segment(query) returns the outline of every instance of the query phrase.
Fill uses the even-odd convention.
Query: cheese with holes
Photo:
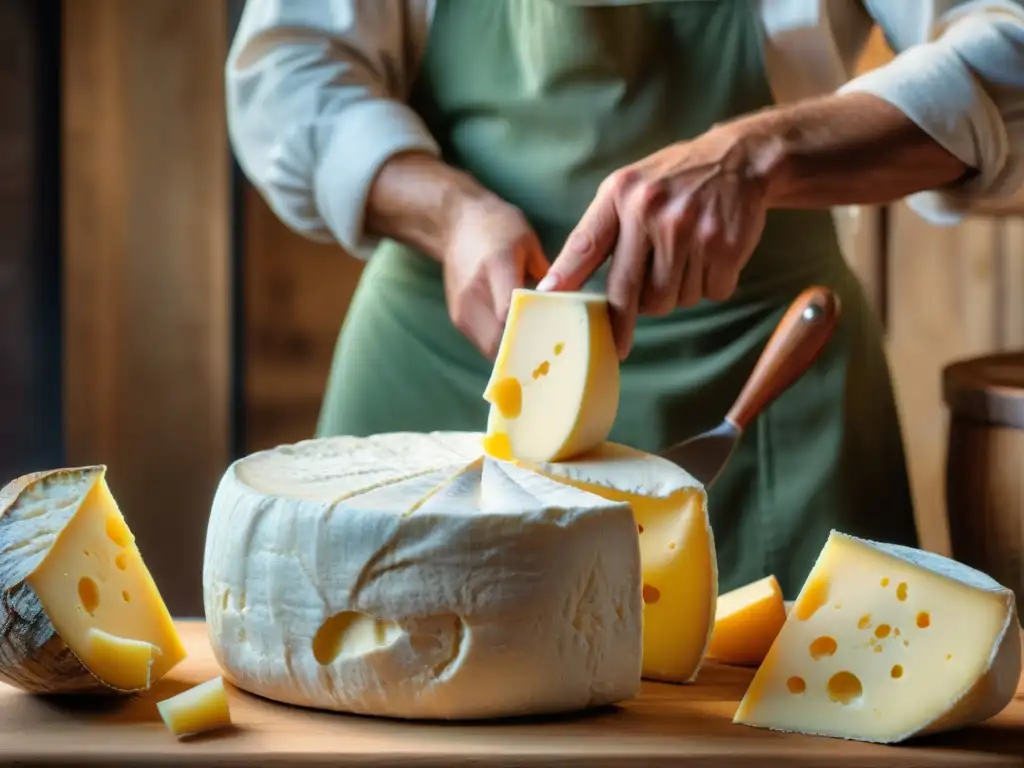
[[[719,596],[714,627],[707,656],[724,663],[742,666],[757,666],[761,664],[786,620],[786,610],[780,586],[773,574]]]
[[[19,478],[0,490],[0,584],[7,609],[0,639],[0,680],[30,692],[59,693],[141,690],[162,677],[186,656],[184,646],[105,479],[105,466],[45,471]],[[144,661],[147,651],[151,657],[147,668]]]
[[[706,655],[715,619],[718,584],[717,558],[707,511],[707,498],[702,484],[669,460],[618,444],[605,443],[589,453],[564,462],[523,465],[548,477],[612,501],[628,503],[633,511],[638,530],[643,574],[643,677],[653,680],[681,683],[694,681]]]
[[[223,678],[219,676],[157,703],[158,712],[171,733],[176,736],[188,736],[228,727],[232,724],[228,698],[223,685]]]
[[[642,614],[640,548],[630,505],[587,493],[512,464],[482,457],[480,433],[395,434],[311,440],[250,455],[231,465],[216,491],[208,527],[203,576],[205,610],[212,649],[228,680],[251,693],[297,705],[399,718],[484,718],[569,711],[626,700],[638,692],[641,667]]]
[[[746,693],[735,716],[735,722],[779,730],[892,744],[916,736],[980,722],[1000,712],[1013,698],[1021,674],[1021,650],[1014,594],[984,574],[945,557],[910,548],[867,541],[833,531],[793,606],[785,624]]]
[[[617,412],[620,386],[619,363],[613,338],[607,301],[603,295],[571,292],[540,292],[519,288],[513,293],[510,311],[484,398],[491,404],[487,428],[487,452],[498,458],[537,462],[562,460],[589,451],[604,442],[611,430]]]

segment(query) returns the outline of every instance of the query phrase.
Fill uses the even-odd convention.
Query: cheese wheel
[[[3,592],[4,624],[0,637],[0,680],[27,691],[39,693],[129,693],[148,688],[185,657],[184,645],[105,480],[106,467],[91,466],[34,473],[17,479],[0,490],[0,588]]]
[[[405,433],[318,439],[259,453],[236,462],[223,477],[212,508],[204,568],[205,607],[213,648],[228,678],[241,687],[276,700],[316,707],[402,717],[488,717],[568,710],[623,700],[636,693],[639,677],[681,683],[695,680],[706,653],[715,615],[717,566],[704,489],[690,474],[662,458],[609,442],[569,462],[528,465],[481,455],[482,433]]]
[[[482,435],[410,433],[314,440],[255,454],[230,466],[217,491],[209,523],[204,568],[204,601],[211,645],[226,677],[238,687],[274,700],[311,707],[398,718],[485,718],[570,711],[627,700],[638,692],[641,671],[642,609],[640,553],[630,506],[562,485],[535,473],[479,455]]]

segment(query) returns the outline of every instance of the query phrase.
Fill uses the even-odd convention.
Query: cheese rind
[[[642,627],[640,554],[630,506],[579,491],[512,465],[480,456],[481,434],[401,433],[360,438],[342,437],[308,441],[240,459],[225,473],[216,493],[208,529],[204,567],[204,603],[212,649],[228,680],[247,691],[290,704],[398,718],[484,718],[576,710],[631,699],[639,689]]]
[[[228,697],[223,685],[223,678],[218,676],[157,703],[158,712],[168,729],[176,736],[189,736],[231,726],[232,722]]]
[[[155,682],[186,656],[184,647],[128,527],[106,483],[104,465],[39,472],[19,478],[0,490],[0,585],[9,608],[0,640],[0,679],[27,691],[43,693],[132,692],[145,687],[141,676],[125,675],[121,660],[111,657],[109,643],[97,642],[95,629],[108,636],[147,643],[159,649],[149,670],[149,683]]]
[[[873,742],[896,743],[912,737],[978,723],[1000,712],[1012,700],[1021,675],[1021,649],[1014,593],[982,573],[950,559],[916,549],[867,541],[833,531],[771,648],[736,712],[735,722],[760,727]]]
[[[509,314],[484,398],[492,404],[488,421],[488,446],[500,446],[495,458],[538,462],[564,460],[597,447],[608,437],[617,412],[620,387],[619,363],[613,338],[607,301],[603,295],[572,292],[543,292],[517,288],[513,293]]]
[[[612,501],[630,503],[639,534],[644,586],[643,678],[665,682],[684,683],[695,681],[705,658],[715,622],[718,576],[714,537],[708,516],[706,490],[692,475],[666,459],[608,441],[588,453],[568,461],[537,464],[520,463],[545,476]]]
[[[773,574],[719,596],[714,627],[707,655],[720,662],[740,666],[757,666],[762,663],[776,637],[785,623],[787,611],[779,583]]]

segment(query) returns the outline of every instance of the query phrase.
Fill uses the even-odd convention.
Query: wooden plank
[[[291,231],[277,218],[254,189],[247,185],[245,209],[245,345],[246,451],[253,451],[313,436],[333,352],[342,323],[364,264],[349,256],[337,245],[315,243]]]
[[[944,494],[948,415],[941,396],[941,368],[956,359],[1000,349],[999,254],[1003,236],[997,221],[974,217],[956,228],[933,227],[902,205],[893,207],[889,269],[890,310],[888,344],[903,427],[919,528],[923,547],[948,554],[949,547]]]
[[[65,65],[66,347],[69,461],[108,463],[110,482],[172,612],[201,616],[201,567],[205,527],[212,494],[228,458],[229,370],[229,283],[228,148],[224,123],[223,63],[228,42],[224,4],[198,0],[74,0],[65,3]]]
[[[736,725],[730,721],[753,673],[749,670],[709,663],[692,686],[645,683],[639,697],[624,704],[572,716],[474,724],[407,722],[348,716],[282,705],[244,693],[226,683],[235,728],[179,742],[161,724],[155,703],[221,673],[209,648],[203,623],[181,623],[189,658],[147,693],[112,703],[74,697],[61,701],[31,697],[6,686],[0,688],[0,752],[9,764],[96,766],[209,766],[244,765],[254,768],[293,766],[414,766],[435,768],[461,766],[531,766],[645,768],[652,766],[752,766],[767,768],[892,766],[898,768],[1021,766],[1024,749],[1024,700],[1020,695],[1001,714],[979,726],[897,747],[773,732]]]
[[[63,461],[61,385],[59,210],[59,88],[57,50],[60,29],[56,3],[45,0],[15,0],[0,3],[0,160],[0,403],[4,412],[0,422],[0,485],[16,476]]]

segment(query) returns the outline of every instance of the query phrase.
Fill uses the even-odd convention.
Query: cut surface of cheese
[[[706,492],[700,482],[669,460],[615,443],[604,443],[593,451],[569,461],[529,465],[533,471],[614,502],[627,502],[633,511],[639,537],[643,578],[643,678],[667,682],[683,683],[695,680],[705,657],[715,620],[718,586],[718,573],[714,539],[708,516]]]
[[[397,718],[485,718],[576,710],[630,699],[638,692],[641,668],[642,613],[640,551],[630,505],[586,493],[512,464],[481,455],[481,433],[394,434],[312,440],[259,453],[236,461],[224,475],[216,493],[208,527],[203,576],[205,610],[212,649],[228,680],[245,690],[286,703]]]
[[[916,549],[867,541],[833,531],[793,606],[785,624],[746,693],[734,718],[737,723],[808,734],[887,743],[980,722],[1000,712],[1013,698],[1021,674],[1021,649],[1014,593],[978,571],[944,557]]]
[[[557,461],[587,452],[601,444],[609,434],[617,412],[620,387],[619,363],[613,338],[607,301],[603,295],[572,292],[540,292],[518,288],[513,294],[508,318],[484,398],[491,403],[487,428],[487,450],[493,457],[535,462]]]
[[[158,680],[185,657],[185,648],[105,479],[105,466],[46,471],[19,478],[0,490],[0,584],[9,606],[5,630],[0,637],[0,679],[32,692],[61,693],[139,690]],[[146,675],[142,674],[145,645],[154,647]]]
[[[707,655],[720,662],[742,666],[757,666],[761,664],[786,620],[786,610],[780,586],[774,574],[763,578],[719,596],[714,627]]]
[[[159,648],[145,641],[120,638],[96,628],[90,628],[87,633],[88,640],[87,655],[91,661],[104,670],[104,681],[121,690],[144,690],[150,687],[153,661],[161,654]]]
[[[189,736],[227,727],[232,724],[228,697],[223,684],[223,678],[218,676],[157,703],[159,714],[171,733],[176,736]]]

